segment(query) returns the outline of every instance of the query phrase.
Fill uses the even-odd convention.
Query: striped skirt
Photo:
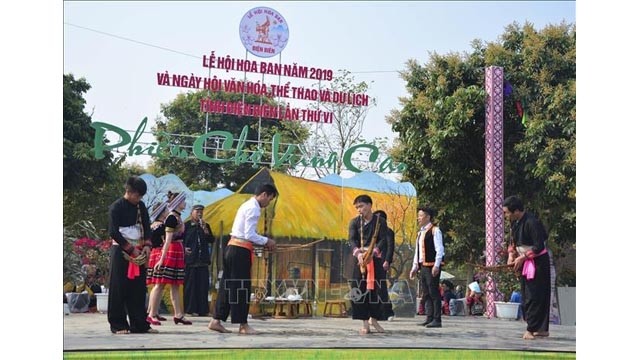
[[[161,257],[162,248],[153,248],[150,254],[149,265],[147,269],[147,276],[146,281],[147,285],[152,284],[177,284],[179,285],[184,283],[185,268],[184,251],[183,243],[180,241],[175,241],[170,244],[162,266],[157,270],[153,269]]]

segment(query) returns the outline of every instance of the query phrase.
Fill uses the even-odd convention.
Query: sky
[[[392,139],[397,136],[385,120],[391,110],[400,108],[399,98],[406,96],[405,83],[398,75],[410,58],[423,64],[427,62],[431,53],[470,52],[472,40],[497,41],[507,25],[515,22],[521,25],[528,21],[538,28],[562,22],[575,23],[576,2],[259,2],[64,2],[64,72],[85,78],[93,88],[86,93],[86,111],[92,114],[93,121],[105,122],[133,132],[144,117],[148,118],[148,131],[160,114],[160,104],[170,103],[179,93],[190,89],[157,85],[157,72],[208,77],[208,70],[202,66],[202,56],[214,51],[216,55],[244,59],[246,52],[239,35],[239,24],[246,12],[256,7],[266,6],[278,11],[285,19],[289,29],[289,40],[280,57],[262,58],[249,54],[247,59],[330,69],[336,72],[342,69],[352,72],[356,81],[371,83],[367,95],[376,99],[377,105],[370,110],[364,124],[363,137],[368,141],[380,136]],[[291,82],[291,86],[313,87],[317,81],[267,75],[264,82],[270,84]],[[243,79],[243,72],[213,69],[212,75],[225,79]],[[129,157],[130,161],[146,164],[150,157]],[[289,100],[302,109],[309,101]],[[248,80],[260,80],[260,75],[248,73]],[[154,141],[150,134],[141,140]],[[117,140],[110,132],[109,139]]]
[[[611,355],[611,348],[627,354],[635,350],[635,331],[623,331],[634,319],[631,300],[609,307],[606,294],[619,292],[632,293],[635,286],[636,236],[631,225],[637,213],[638,194],[636,169],[638,146],[635,84],[640,83],[636,56],[637,12],[629,11],[621,0],[564,2],[465,2],[361,3],[324,3],[310,10],[314,3],[186,3],[165,16],[158,13],[174,3],[164,2],[136,3],[137,9],[115,10],[133,4],[106,2],[67,2],[37,0],[26,2],[9,2],[0,14],[3,78],[3,201],[2,215],[11,220],[4,235],[7,255],[0,264],[8,291],[0,300],[11,335],[4,351],[16,350],[26,357],[49,358],[55,353],[62,359],[63,318],[60,314],[62,194],[62,135],[62,90],[59,71],[86,77],[93,87],[86,98],[97,120],[129,127],[146,115],[151,119],[159,113],[159,103],[172,100],[178,89],[162,89],[153,83],[156,71],[195,72],[202,70],[190,57],[68,26],[64,22],[197,56],[215,50],[220,53],[243,56],[237,30],[240,17],[254,5],[273,7],[285,16],[292,34],[283,56],[283,61],[357,71],[398,71],[409,57],[425,63],[428,52],[468,51],[471,39],[496,40],[508,22],[530,20],[538,27],[566,19],[578,17],[577,56],[577,172],[578,301],[577,352],[580,359],[600,359]],[[370,113],[367,132],[386,127],[382,119],[404,93],[404,85],[393,73],[368,74],[376,82],[369,94],[380,98],[380,114]],[[486,8],[495,9],[489,13],[504,20],[485,21]],[[48,334],[33,344],[34,331]],[[606,339],[607,346],[598,346]]]

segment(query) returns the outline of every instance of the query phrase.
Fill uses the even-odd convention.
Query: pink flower
[[[79,257],[82,265],[95,265],[99,271],[99,282],[104,283],[109,270],[109,250],[111,246],[111,240],[94,239],[87,237],[82,237],[73,242],[73,250]]]

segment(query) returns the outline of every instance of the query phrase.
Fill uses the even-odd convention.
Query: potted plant
[[[483,288],[483,293],[494,293],[494,302],[496,318],[517,319],[518,309],[521,303],[517,302],[509,302],[511,295],[514,290],[520,290],[520,277],[515,273],[511,267],[496,267],[496,269],[479,271],[474,276],[474,280],[478,282]],[[489,277],[493,280],[494,288],[489,281]]]
[[[505,301],[496,301],[494,302],[496,309],[496,317],[501,318],[514,320],[518,318],[518,310],[520,306],[520,302],[510,302],[511,296],[514,291],[520,291],[520,280],[518,275],[513,272],[511,268],[508,268],[501,271],[497,271],[492,274],[497,284],[498,290],[498,299],[502,299]]]

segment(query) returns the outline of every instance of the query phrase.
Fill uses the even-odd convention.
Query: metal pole
[[[261,116],[262,112],[259,112],[260,116],[259,117],[258,139],[258,149],[262,148],[261,147],[261,122],[262,118]],[[260,106],[262,109],[263,101],[263,96],[261,93],[260,100]],[[264,72],[262,75],[262,82],[264,85]]]
[[[282,85],[281,84],[281,76],[279,73],[278,78],[278,86]],[[279,56],[279,64],[281,68],[281,64],[282,62],[281,60],[282,54],[280,51]],[[278,97],[278,102],[280,99],[280,97]]]
[[[318,301],[319,287],[319,273],[320,275],[319,268],[319,253],[318,255],[319,248],[318,244],[314,244],[313,250],[314,252],[313,259],[314,257],[314,262],[312,272],[312,278],[314,282],[313,292],[313,300]]]
[[[242,102],[244,105],[245,98],[246,82],[247,72],[245,68],[244,73],[243,87],[242,96]],[[246,50],[245,53],[245,64],[248,59],[248,50]]]
[[[208,123],[209,111],[206,111],[205,114],[205,135],[208,131]],[[205,155],[207,152],[207,139],[205,139],[204,145],[205,151]],[[210,81],[211,79],[211,69],[209,66],[209,74],[208,76]],[[210,99],[211,92],[209,87],[208,92],[208,93]]]
[[[318,156],[319,152],[318,147],[318,136],[319,122],[316,122],[315,129],[315,153],[314,155]],[[322,91],[321,90],[321,80],[319,80],[318,83],[318,92]],[[317,105],[317,110],[320,110],[320,98],[318,98]]]

